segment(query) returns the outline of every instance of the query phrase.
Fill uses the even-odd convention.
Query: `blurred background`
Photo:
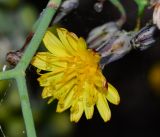
[[[37,133],[37,137],[85,137],[89,136],[96,137],[104,136],[109,137],[160,137],[159,127],[160,129],[160,46],[158,44],[144,51],[133,51],[121,59],[112,63],[105,67],[104,73],[108,81],[118,89],[121,99],[121,103],[117,106],[110,104],[110,106],[112,113],[112,117],[110,121],[106,123],[101,119],[96,109],[92,119],[87,121],[84,115],[77,124],[69,122],[69,111],[62,113],[55,113],[56,109],[56,101],[48,105],[46,100],[41,100],[41,93],[42,89],[40,88],[36,79],[38,77],[34,68],[30,66],[27,71],[27,76],[30,99]],[[41,0],[1,0],[0,3],[0,70],[2,71],[6,63],[5,60],[5,56],[8,51],[20,49],[24,42],[27,35],[35,21],[38,17],[41,11],[45,8],[47,1]],[[89,32],[95,27],[109,21],[115,21],[119,16],[118,10],[108,1],[105,2],[102,12],[98,13],[94,10],[94,4],[98,1],[94,0],[80,0],[80,4],[79,7],[64,18],[59,25],[64,27],[71,31],[75,32],[79,36],[86,38]],[[0,137],[26,137],[26,133],[23,120],[20,106],[20,102],[16,85],[14,81],[0,81]],[[122,28],[128,31],[135,29],[137,14],[137,5],[131,0],[120,0],[124,6],[127,13],[127,21]],[[152,18],[152,9],[146,9],[142,21],[142,27]],[[11,67],[7,66],[8,70]]]

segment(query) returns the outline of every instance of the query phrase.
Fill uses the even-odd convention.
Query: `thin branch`
[[[18,72],[13,69],[14,70],[3,71],[5,72],[0,72],[0,80],[12,79],[13,78],[17,75]]]
[[[17,87],[18,85],[18,90],[20,98],[22,111],[24,119],[25,124],[26,126],[27,132],[27,136],[30,137],[36,137],[36,134],[34,126],[33,118],[30,105],[29,100],[27,89],[26,82],[26,80],[24,76],[18,76],[17,78],[16,76]]]
[[[25,72],[32,59],[32,58],[36,52],[36,50],[37,50],[47,29],[60,4],[61,4],[61,0],[50,0],[43,14],[40,19],[37,20],[36,25],[34,25],[33,30],[35,32],[32,39],[31,38],[27,39],[28,41],[24,42],[26,43],[22,48],[23,51],[26,47],[26,50],[25,50],[21,60],[19,62],[17,66],[13,69],[8,71],[2,72],[0,72],[0,80],[15,78],[17,83],[21,104],[23,116],[25,123],[27,134],[28,137],[36,137],[36,133],[34,125],[32,113],[31,111],[29,99],[27,89],[25,76]],[[29,45],[28,43],[30,41]],[[27,48],[26,46],[28,44]],[[21,57],[19,58],[20,59]],[[30,40],[31,39],[31,41]]]

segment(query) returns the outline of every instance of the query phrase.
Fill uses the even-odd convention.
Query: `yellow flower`
[[[59,39],[53,34],[49,31],[47,31],[43,39],[44,43],[49,52],[40,52],[32,59],[32,64],[40,70],[47,71],[47,72],[42,74],[38,79],[42,87],[44,87],[42,94],[42,98],[50,98],[49,103],[56,99],[58,99],[57,112],[62,112],[70,107],[70,121],[78,122],[84,111],[87,119],[91,119],[93,115],[94,109],[95,104],[101,116],[105,122],[110,120],[111,114],[110,109],[108,105],[107,100],[114,104],[118,104],[120,100],[117,90],[110,84],[106,80],[102,73],[102,71],[99,66],[100,56],[99,54],[90,49],[87,49],[86,43],[83,38],[78,38],[74,33],[70,32],[63,28],[57,29]]]

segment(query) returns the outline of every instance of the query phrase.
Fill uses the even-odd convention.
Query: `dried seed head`
[[[133,38],[131,41],[132,47],[137,49],[137,48],[141,50],[147,49],[149,47],[155,44],[155,41],[156,43],[159,39],[159,36],[160,32],[156,26],[154,25],[148,25],[146,26],[139,31]]]

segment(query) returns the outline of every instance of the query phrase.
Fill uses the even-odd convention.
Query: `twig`
[[[50,22],[51,22],[52,18],[55,14],[57,10],[57,9],[61,3],[61,0],[50,0],[40,20],[38,21],[37,25],[36,29],[37,28],[32,39],[28,45],[21,59],[18,64],[14,69],[3,72],[0,72],[0,80],[15,78],[17,83],[20,98],[23,116],[25,123],[27,134],[28,137],[36,137],[36,134],[33,119],[28,95],[27,90],[26,82],[25,77],[25,72],[32,59],[32,58],[36,52],[43,37],[48,27]]]

